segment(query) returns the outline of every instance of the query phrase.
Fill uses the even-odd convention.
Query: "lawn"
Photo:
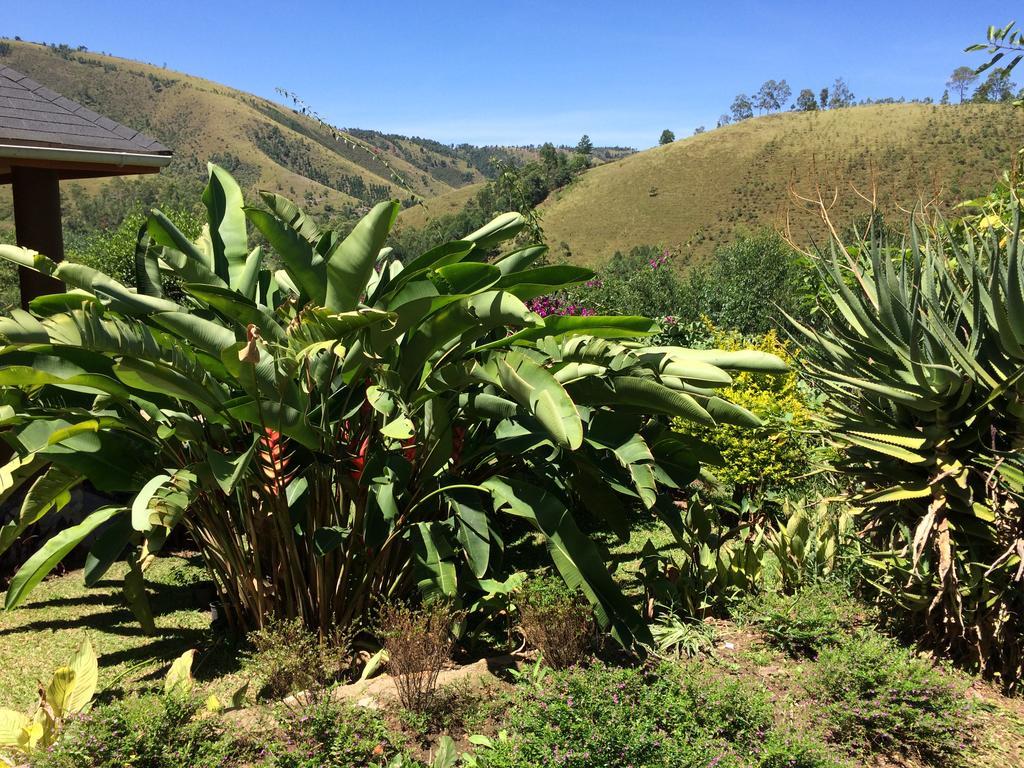
[[[106,698],[147,685],[163,666],[189,648],[208,647],[215,641],[210,629],[210,585],[201,583],[206,575],[193,559],[179,556],[157,559],[148,574],[158,633],[147,637],[123,602],[120,585],[124,565],[118,563],[96,588],[86,589],[80,570],[45,580],[32,594],[23,606],[0,614],[0,705],[25,710],[36,700],[38,681],[47,681],[54,668],[67,662],[85,635],[89,637],[100,659],[99,689]]]

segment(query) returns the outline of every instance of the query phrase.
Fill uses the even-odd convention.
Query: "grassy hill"
[[[456,145],[369,130],[349,129],[340,138],[313,118],[274,102],[207,80],[135,61],[60,46],[5,40],[0,62],[111,118],[153,136],[175,151],[174,161],[157,177],[65,183],[65,230],[71,234],[115,225],[129,208],[158,202],[165,206],[194,203],[205,180],[207,159],[229,169],[247,190],[265,189],[285,194],[321,217],[347,216],[389,196],[407,201],[432,199],[482,182],[491,171],[491,158],[516,161],[537,157],[537,147],[478,147],[466,144]],[[0,238],[13,227],[9,188],[0,187]],[[594,148],[597,161],[615,160],[633,151],[625,148]]]
[[[799,206],[791,191],[812,195],[818,186],[829,199],[838,191],[833,213],[843,223],[869,208],[856,190],[869,195],[874,188],[880,208],[892,218],[903,219],[907,215],[899,209],[937,198],[951,204],[991,188],[1001,169],[1008,168],[1014,151],[1024,143],[1024,110],[992,104],[946,106],[895,104],[862,106],[819,113],[787,113],[753,119],[652,149],[588,170],[570,186],[556,193],[541,206],[544,231],[554,249],[566,242],[575,262],[593,265],[607,260],[613,252],[646,243],[681,248],[682,264],[707,258],[718,245],[729,242],[739,233],[767,226],[784,227],[788,217],[794,237],[803,240],[824,234],[819,220]]]
[[[400,211],[397,223],[398,228],[421,228],[425,226],[433,219],[444,215],[456,213],[466,206],[481,189],[485,186],[485,182],[479,182],[450,191],[429,199]]]
[[[230,169],[246,187],[270,189],[292,196],[319,213],[363,206],[386,197],[434,196],[482,179],[483,174],[445,145],[377,134],[371,143],[380,156],[338,140],[315,120],[273,102],[216,83],[138,62],[59,47],[9,41],[10,50],[0,61],[63,94],[118,121],[149,134],[174,150],[176,158],[162,174],[162,183],[193,186],[204,179],[206,159],[212,159]],[[79,189],[93,194],[109,182],[93,182],[72,185],[66,197],[73,207]],[[0,219],[9,218],[9,193],[0,203]],[[152,184],[152,180],[135,180],[135,185]],[[130,190],[117,195],[129,200]]]
[[[370,146],[370,151],[339,139],[319,122],[273,101],[205,80],[127,59],[70,48],[7,40],[0,62],[110,118],[150,134],[172,148],[176,157],[158,178],[138,178],[125,181],[100,180],[65,184],[66,223],[71,229],[116,223],[96,218],[115,217],[128,205],[180,199],[193,203],[206,174],[206,160],[214,160],[235,174],[245,187],[277,190],[322,215],[351,212],[388,197],[428,199],[484,179],[491,157],[516,157],[530,148],[452,146],[435,141],[354,129],[342,135]],[[10,187],[0,187],[0,231],[11,228]],[[115,201],[97,212],[97,198]],[[608,157],[622,156],[608,150]]]

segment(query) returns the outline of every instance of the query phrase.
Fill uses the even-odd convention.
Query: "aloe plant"
[[[507,213],[462,239],[438,246],[403,265],[384,246],[399,204],[379,203],[346,236],[321,228],[290,201],[265,192],[261,207],[246,207],[236,182],[214,165],[204,196],[209,226],[194,243],[155,210],[137,250],[137,291],[82,265],[55,262],[29,250],[0,245],[0,256],[64,280],[69,292],[44,297],[0,320],[0,425],[16,456],[0,473],[3,497],[31,481],[18,517],[0,532],[0,549],[67,499],[68,491],[87,478],[102,491],[127,492],[132,501],[100,510],[45,543],[12,580],[5,604],[14,609],[69,550],[94,534],[84,575],[91,585],[119,558],[129,563],[124,592],[143,624],[153,625],[145,597],[144,570],[174,527],[183,525],[206,560],[230,620],[242,630],[260,626],[267,617],[300,618],[313,629],[360,625],[376,603],[417,590],[458,601],[470,594],[501,591],[502,516],[524,519],[540,533],[561,576],[591,599],[600,621],[626,643],[647,634],[638,614],[617,588],[597,546],[574,523],[574,509],[583,505],[625,537],[634,505],[660,510],[659,492],[691,482],[699,466],[693,450],[666,427],[673,416],[705,423],[758,424],[756,417],[714,394],[731,381],[728,370],[785,370],[782,361],[766,353],[699,351],[643,344],[657,326],[640,317],[540,317],[523,302],[593,277],[589,270],[570,266],[531,266],[546,250],[535,245],[496,255],[495,248],[523,230],[522,216]],[[281,269],[249,242],[249,224],[262,234]],[[181,287],[174,299],[161,288],[166,276]]]
[[[855,496],[864,533],[876,550],[866,561],[879,594],[908,619],[919,636],[1013,685],[1024,672],[1024,541],[1022,439],[1024,421],[1024,275],[1020,238],[1020,201],[1014,193],[1009,232],[989,227],[980,232],[969,224],[915,226],[908,244],[888,244],[880,236],[845,247],[837,241],[818,261],[831,298],[822,305],[822,321],[815,329],[794,324],[804,338],[807,369],[828,396],[834,435],[846,446],[841,465],[862,488]]]

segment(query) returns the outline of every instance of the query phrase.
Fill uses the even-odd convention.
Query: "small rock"
[[[356,706],[370,710],[377,710],[381,708],[377,700],[371,696],[365,696],[356,701]]]

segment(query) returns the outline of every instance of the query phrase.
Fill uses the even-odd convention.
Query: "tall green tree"
[[[671,143],[673,143],[676,139],[674,132],[669,129],[664,129],[659,138],[659,145],[665,145]]]
[[[1010,73],[1005,69],[997,68],[991,70],[988,76],[977,88],[972,97],[972,101],[980,103],[999,103],[1012,101],[1016,90],[1016,84],[1010,80]]]
[[[800,91],[796,101],[796,108],[800,111],[816,111],[818,108],[818,102],[812,90],[805,88]]]
[[[761,111],[769,113],[777,111],[785,107],[791,96],[791,90],[786,80],[778,81],[771,79],[764,82],[753,98],[753,106]]]
[[[735,97],[730,107],[730,113],[734,122],[738,122],[753,117],[753,105],[750,98],[745,94],[741,93]]]
[[[589,157],[593,151],[593,145],[590,137],[586,134],[584,134],[579,141],[575,149],[575,153]]]

